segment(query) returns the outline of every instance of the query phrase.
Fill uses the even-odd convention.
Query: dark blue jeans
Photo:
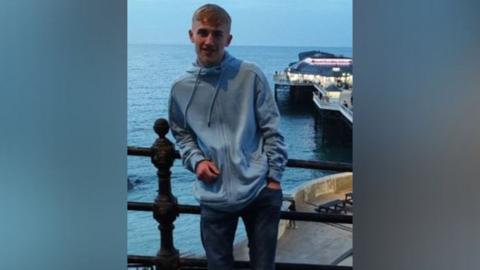
[[[255,270],[271,270],[275,269],[274,264],[281,204],[282,204],[282,191],[264,188],[254,200],[253,202],[243,209],[233,213],[218,211],[201,205],[201,236],[203,245],[206,252],[209,270],[229,270],[233,268],[233,243],[239,217],[243,219],[247,233],[251,268]]]

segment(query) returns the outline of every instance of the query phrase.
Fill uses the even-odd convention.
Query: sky
[[[352,47],[352,0],[231,0],[211,1],[187,0],[128,0],[128,44],[189,44],[188,34],[191,24],[192,13],[200,6],[206,3],[215,3],[227,10],[232,18],[232,28],[231,33],[233,37],[232,45],[281,46],[345,47]]]

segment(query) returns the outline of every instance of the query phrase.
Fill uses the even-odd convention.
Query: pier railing
[[[152,163],[157,168],[158,186],[158,194],[153,203],[135,202],[128,202],[128,211],[147,211],[153,213],[153,218],[159,223],[160,237],[160,248],[156,256],[128,255],[128,267],[165,270],[188,269],[207,269],[206,259],[186,258],[180,257],[179,252],[174,246],[173,238],[174,222],[179,214],[200,214],[200,207],[196,205],[186,205],[178,204],[176,197],[172,194],[171,183],[171,169],[175,159],[180,159],[180,154],[176,151],[173,143],[165,137],[170,128],[166,119],[158,119],[154,125],[154,131],[160,136],[150,148],[140,147],[128,147],[128,155],[150,157]],[[280,218],[290,220],[352,224],[353,219],[351,215],[328,214],[282,211]],[[288,159],[287,167],[315,169],[337,171],[352,171],[352,165],[348,163],[343,163],[320,161],[311,161]],[[342,270],[353,270],[350,266],[304,264],[290,263],[276,263],[276,269],[281,270],[295,269]],[[235,261],[234,265],[235,269],[249,269],[249,262],[243,261]]]

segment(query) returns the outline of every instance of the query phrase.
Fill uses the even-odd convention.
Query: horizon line
[[[331,48],[347,48],[351,49],[354,47],[350,46],[344,46],[324,45],[270,45],[262,44],[258,45],[248,44],[233,44],[228,47],[237,47],[235,46],[242,47],[254,47],[252,46],[259,47],[310,47]],[[184,44],[176,43],[178,44],[172,43],[143,43],[134,42],[130,43],[127,43],[127,45],[158,45],[179,46],[193,46],[193,44],[188,44],[182,43]]]

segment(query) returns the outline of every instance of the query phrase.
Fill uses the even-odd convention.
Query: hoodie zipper
[[[224,164],[224,174],[222,178],[225,188],[226,200],[227,202],[231,201],[231,192],[232,186],[230,174],[230,168],[229,164],[230,160],[229,155],[229,149],[227,146],[228,142],[228,138],[226,130],[224,120],[221,118],[219,116],[216,122],[219,123],[218,128],[221,134],[223,141],[222,143],[225,163]],[[219,113],[215,116],[219,115],[223,115],[224,113],[222,105],[221,106],[222,102],[216,102],[217,97],[219,93],[224,73],[226,72],[226,70],[222,70],[218,78],[217,84],[214,90],[214,94],[208,115],[208,123],[207,125],[210,129],[214,111],[214,106],[218,106],[217,110]]]
[[[231,180],[230,165],[229,167],[230,161],[228,147],[227,148],[228,139],[225,131],[225,127],[224,123],[222,123],[221,128],[224,141],[223,143],[224,147],[225,159],[225,171],[226,171],[225,175],[228,176],[227,179],[226,187],[227,201],[231,200],[231,188],[232,182],[231,184],[232,178]],[[222,114],[223,112],[223,107],[222,109]]]
[[[221,134],[222,140],[223,138],[222,146],[225,159],[225,163],[224,165],[225,171],[223,177],[225,185],[226,200],[231,202],[231,191],[232,187],[229,162],[230,162],[229,154],[229,150],[227,146],[228,141],[228,137],[226,133],[225,123],[223,123],[224,120],[219,117],[217,120],[218,124],[219,123],[218,127]],[[221,115],[224,113],[223,108],[221,104],[223,103],[217,101],[215,105],[217,105],[220,114],[215,115]]]

